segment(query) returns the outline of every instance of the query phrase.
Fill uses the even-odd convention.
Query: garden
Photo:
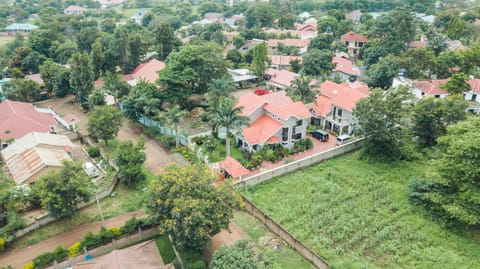
[[[286,175],[256,186],[242,189],[243,194],[265,212],[324,258],[333,268],[480,268],[480,236],[477,230],[458,227],[454,230],[446,227],[414,207],[408,200],[408,183],[414,177],[430,174],[434,172],[430,160],[422,160],[414,162],[380,163],[359,158],[359,152],[326,161],[312,167]]]

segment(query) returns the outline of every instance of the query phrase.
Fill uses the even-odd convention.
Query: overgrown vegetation
[[[408,183],[412,178],[433,173],[430,159],[413,162],[398,162],[394,164],[371,162],[360,159],[358,152],[326,161],[317,165],[270,181],[252,188],[243,190],[244,194],[263,210],[328,261],[333,268],[433,268],[440,265],[445,268],[471,268],[480,266],[480,251],[479,247],[480,238],[474,228],[465,228],[455,231],[449,230],[420,213],[417,208],[408,202]]]

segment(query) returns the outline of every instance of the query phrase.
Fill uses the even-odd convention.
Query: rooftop
[[[22,30],[27,30],[29,31],[39,29],[39,26],[31,24],[18,23],[15,23],[11,24],[6,27],[5,26],[5,31]]]
[[[337,71],[341,72],[345,74],[352,75],[359,77],[361,76],[361,72],[358,68],[353,66],[353,64],[350,60],[340,57],[334,56],[336,57],[333,57],[332,61],[336,67],[332,70],[333,72]]]
[[[147,63],[143,63],[137,66],[133,71],[131,75],[136,79],[138,80],[142,80],[143,79],[151,83],[155,83],[159,76],[157,72],[165,68],[165,62],[157,60],[158,59],[153,59]]]
[[[309,39],[269,39],[267,43],[268,47],[272,48],[273,47],[277,47],[279,43],[281,43],[286,46],[302,47],[306,47],[309,45],[310,41]]]
[[[321,96],[325,97],[330,98],[332,104],[339,107],[349,111],[352,111],[355,106],[357,101],[368,96],[368,92],[367,92],[358,84],[354,85],[347,83],[338,84],[334,82],[327,80],[320,85],[319,89]]]
[[[265,74],[270,76],[270,80],[268,81],[282,85],[286,87],[290,87],[295,79],[298,75],[298,74],[285,70],[276,70],[270,68],[266,70]]]
[[[226,159],[220,162],[219,166],[225,170],[231,177],[236,178],[240,178],[245,175],[251,172],[247,169],[235,159],[229,156]]]
[[[365,42],[369,41],[368,40],[365,36],[358,34],[352,31],[349,32],[341,36],[341,40],[344,41]]]

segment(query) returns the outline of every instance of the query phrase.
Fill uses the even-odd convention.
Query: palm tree
[[[218,127],[222,126],[226,128],[226,157],[230,156],[230,145],[229,136],[230,130],[242,127],[249,124],[249,118],[241,115],[242,107],[234,107],[235,102],[232,98],[220,97],[218,107],[212,111],[211,118],[211,122],[214,126]]]
[[[117,102],[119,91],[118,91],[121,80],[119,74],[110,72],[111,71],[107,71],[104,76],[104,83],[103,87],[105,91],[113,95],[114,97],[114,102],[117,103]]]
[[[318,93],[316,89],[311,85],[312,83],[312,78],[303,75],[296,77],[292,85],[286,89],[287,95],[293,99],[295,101],[300,101],[306,104],[314,102],[316,97]]]
[[[160,113],[159,118],[163,121],[169,126],[173,128],[175,132],[176,146],[177,149],[179,146],[179,137],[180,139],[178,128],[179,123],[183,120],[184,117],[188,115],[188,111],[183,110],[182,111],[178,105],[175,105],[175,106],[167,111]]]
[[[208,88],[208,92],[204,95],[211,109],[215,109],[217,108],[220,97],[230,97],[230,95],[235,89],[234,81],[232,79],[229,75],[226,75],[222,77],[211,81]]]

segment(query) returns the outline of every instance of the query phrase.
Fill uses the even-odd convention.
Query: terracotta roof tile
[[[33,74],[31,75],[27,75],[26,74],[25,79],[28,79],[34,81],[40,85],[41,86],[45,86],[44,82],[40,74]]]
[[[235,159],[229,156],[225,159],[226,160],[221,161],[219,165],[222,168],[229,174],[234,178],[239,178],[251,172],[247,169]]]
[[[275,55],[269,55],[270,60],[272,65],[289,65],[291,61],[293,61],[298,60],[300,64],[302,61],[302,57],[296,56]]]
[[[165,62],[157,60],[158,59],[154,59],[150,61],[149,62],[138,65],[134,70],[131,75],[136,79],[141,80],[143,79],[151,83],[155,83],[159,76],[157,72],[165,68]]]
[[[267,75],[270,75],[271,77],[269,81],[282,85],[286,87],[290,87],[295,79],[298,75],[298,74],[285,70],[266,69],[268,70],[264,73]]]
[[[353,64],[350,60],[340,57],[334,56],[336,57],[333,57],[332,61],[335,66],[336,67],[332,70],[333,72],[338,71],[348,75],[354,75],[358,77],[360,77],[361,73],[359,69],[358,68],[353,66]]]
[[[327,80],[320,85],[319,89],[318,89],[323,96],[330,98],[332,104],[342,108],[349,111],[352,111],[356,104],[356,102],[362,98],[366,98],[369,94],[360,89],[350,87],[348,83],[346,84],[338,84]]]
[[[434,95],[447,94],[447,91],[440,88],[440,84],[445,84],[450,79],[441,79],[439,80],[422,80],[414,81],[413,84],[416,88],[421,90],[423,92],[428,95]]]
[[[243,129],[242,133],[247,143],[251,145],[258,144],[263,144],[284,126],[280,122],[273,119],[266,115],[262,115],[262,116],[252,123],[251,122],[250,126]]]
[[[351,41],[364,42],[368,42],[368,38],[365,37],[365,36],[355,33],[352,31],[349,32],[341,36],[341,40],[344,41]]]
[[[472,89],[472,92],[476,93],[480,93],[480,79],[476,78],[469,80],[468,82],[470,85]]]

